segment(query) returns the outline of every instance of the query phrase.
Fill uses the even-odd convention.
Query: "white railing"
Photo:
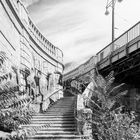
[[[99,62],[108,56],[114,51],[115,51],[120,48],[122,47],[137,37],[140,36],[140,22],[139,22],[136,24],[120,36],[112,42],[99,52],[98,51],[97,56],[98,60],[97,61]]]

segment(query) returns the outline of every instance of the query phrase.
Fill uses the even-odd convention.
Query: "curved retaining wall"
[[[13,66],[17,68],[18,70],[19,75],[18,79],[20,86],[21,90],[25,90],[26,83],[25,79],[25,75],[33,68],[34,70],[37,75],[37,71],[41,71],[42,75],[42,77],[46,77],[45,82],[47,82],[47,91],[43,91],[46,93],[44,94],[52,93],[62,87],[58,85],[58,81],[60,77],[61,76],[57,73],[62,73],[64,68],[63,63],[63,54],[61,50],[46,39],[35,25],[29,16],[27,11],[23,4],[20,0],[0,0],[0,57],[4,54],[8,61],[4,64],[5,70],[3,70],[1,66],[0,67],[0,77],[1,75],[1,69],[4,71],[10,70],[9,66]],[[48,75],[50,75],[49,77],[48,79]],[[57,98],[59,97],[54,97]]]
[[[28,14],[28,12],[22,3],[18,0],[0,0],[0,50],[6,53],[7,56],[12,63],[22,69],[31,69],[33,66],[36,70],[40,70],[43,74],[52,73],[56,71],[62,72],[63,70],[63,55],[62,51],[47,40],[41,33],[30,18]]]

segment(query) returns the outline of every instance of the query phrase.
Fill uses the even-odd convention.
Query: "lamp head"
[[[105,15],[109,15],[109,12],[107,8],[106,7]]]

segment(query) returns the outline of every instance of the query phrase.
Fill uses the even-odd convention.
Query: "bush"
[[[94,86],[92,90],[92,95],[91,99],[87,98],[85,98],[86,102],[86,105],[92,109],[93,113],[92,117],[93,131],[93,135],[95,140],[139,140],[140,138],[140,131],[139,126],[140,125],[135,122],[135,113],[133,112],[129,113],[131,114],[125,113],[123,113],[122,110],[123,106],[122,106],[120,101],[121,97],[127,94],[127,86],[123,83],[117,86],[113,85],[114,80],[115,80],[114,76],[114,72],[112,72],[105,78],[97,72],[92,80],[94,84]]]
[[[5,53],[4,52],[0,52],[0,137],[4,139],[8,138],[10,139],[11,137],[11,140],[14,133],[18,134],[16,136],[21,137],[25,134],[23,129],[20,128],[20,125],[30,123],[30,120],[34,112],[29,106],[30,102],[31,104],[31,99],[27,96],[22,96],[21,91],[19,91],[18,75],[18,70],[15,65],[14,67],[8,58],[7,58]]]

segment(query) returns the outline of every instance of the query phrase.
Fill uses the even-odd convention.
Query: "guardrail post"
[[[128,48],[129,44],[128,42],[125,47],[126,53],[127,58],[129,55],[128,49],[130,48]]]
[[[111,52],[111,54],[109,56],[109,65],[112,65],[112,56],[113,52]]]

